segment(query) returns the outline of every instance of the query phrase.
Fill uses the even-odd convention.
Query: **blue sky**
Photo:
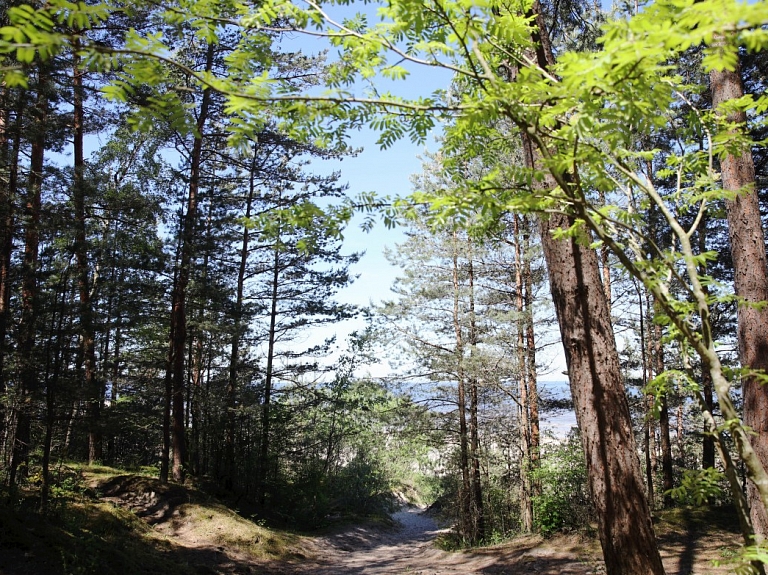
[[[363,150],[356,156],[337,161],[324,161],[313,165],[312,169],[319,173],[341,172],[340,182],[349,184],[348,195],[353,198],[363,192],[375,192],[380,196],[392,196],[405,195],[412,191],[410,176],[422,171],[422,158],[427,150],[435,152],[438,148],[436,139],[440,132],[438,126],[423,144],[415,144],[406,139],[395,142],[389,149],[382,150],[376,141],[379,136],[369,128],[349,133],[349,145]],[[387,229],[380,222],[370,233],[363,232],[359,227],[362,217],[355,219],[345,232],[345,252],[365,251],[365,255],[352,271],[360,276],[353,284],[339,294],[339,301],[365,306],[370,303],[377,304],[392,296],[390,287],[399,273],[399,269],[389,264],[383,254],[385,247],[391,248],[404,239],[403,230]],[[405,65],[412,75],[401,81],[376,80],[377,88],[381,93],[389,91],[405,98],[425,97],[438,89],[448,88],[452,75],[443,69],[411,65]],[[324,39],[297,35],[281,40],[282,48],[289,50],[298,49],[307,54],[316,54],[328,48]],[[565,367],[559,347],[549,351],[551,358],[541,358],[552,363],[549,373],[542,375],[541,381],[562,381]],[[350,321],[337,326],[337,341],[342,348],[349,333],[365,326],[362,321]],[[371,23],[375,21],[376,4],[356,5],[336,8],[342,14],[362,10],[367,12]],[[372,375],[384,375],[389,371],[385,362],[371,369]],[[333,61],[334,53],[330,51],[327,57]]]

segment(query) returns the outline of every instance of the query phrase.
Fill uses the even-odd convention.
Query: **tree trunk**
[[[473,543],[477,543],[483,540],[485,536],[485,522],[483,501],[479,452],[478,391],[478,382],[477,377],[474,373],[468,380],[470,387],[470,441],[471,467],[471,510]],[[474,356],[478,343],[475,309],[473,253],[470,240],[468,240],[469,249],[468,258],[469,306],[470,325],[469,334],[470,354]]]
[[[595,253],[581,245],[574,239],[554,240],[551,233],[558,228],[568,228],[574,222],[564,216],[553,216],[541,222],[541,234],[550,277],[550,282],[568,367],[571,390],[587,462],[590,488],[597,513],[599,533],[608,575],[658,575],[664,573],[654,534],[639,467],[628,405],[624,389],[613,332]]]
[[[280,231],[275,238],[272,278],[270,310],[270,323],[268,337],[268,345],[263,404],[261,418],[261,436],[258,471],[257,498],[262,508],[266,503],[266,497],[270,442],[270,406],[273,383],[274,363],[277,321],[277,307],[279,291],[280,271]],[[278,200],[278,210],[282,201]]]
[[[540,432],[538,402],[537,372],[536,361],[536,341],[534,327],[534,313],[533,278],[531,269],[530,242],[530,221],[523,220],[524,225],[523,234],[523,279],[526,332],[525,360],[526,368],[527,405],[530,434],[529,450],[530,454],[530,467],[532,471],[536,470],[539,466]],[[538,482],[534,481],[531,486],[533,495],[539,495],[540,489]]]
[[[755,171],[751,150],[745,150],[740,154],[727,154],[721,161],[723,189],[740,192],[735,199],[726,202],[726,206],[734,274],[735,292],[744,301],[738,308],[738,335],[740,362],[743,367],[768,373],[768,307],[756,308],[755,303],[768,301],[768,261],[755,182]],[[744,422],[752,431],[751,443],[763,467],[768,467],[768,388],[760,383],[755,376],[745,375],[742,379],[744,403]],[[735,71],[711,71],[710,76],[713,107],[744,95],[739,69]],[[768,537],[768,514],[755,487],[749,482],[748,491],[752,522],[758,539]],[[732,113],[727,120],[743,125],[747,121],[744,113]]]
[[[8,388],[5,370],[6,342],[9,318],[11,285],[11,261],[15,228],[14,203],[18,193],[18,168],[21,140],[22,104],[18,105],[16,116],[11,127],[10,122],[10,111],[5,108],[9,104],[7,91],[5,90],[2,113],[2,140],[0,144],[0,169],[3,173],[0,177],[0,224],[2,230],[0,244],[0,394],[4,395]],[[0,404],[0,454],[0,462],[7,463],[7,440],[12,437],[11,428],[13,423],[6,414],[7,404],[3,400]]]
[[[56,316],[56,311],[52,314],[46,366],[46,395],[45,434],[43,443],[42,468],[41,502],[40,507],[43,512],[47,512],[48,508],[51,482],[50,471],[50,465],[53,433],[55,422],[56,392],[58,388],[59,378],[63,362],[62,341],[64,340],[63,327],[64,314],[63,307],[59,305],[53,309],[58,309],[58,322]],[[66,299],[68,279],[67,274],[63,274],[56,295],[56,301],[60,298],[62,302]],[[50,369],[51,353],[54,357],[52,374],[48,375]]]
[[[523,275],[523,253],[520,223],[521,216],[514,214],[514,228],[516,308],[518,313],[517,326],[517,354],[519,374],[519,424],[521,457],[520,462],[520,519],[522,531],[527,533],[533,531],[533,508],[532,491],[530,475],[531,449],[531,439],[529,419],[528,374],[525,339],[527,322],[525,303],[525,291]]]
[[[653,409],[655,402],[654,394],[647,394],[646,389],[650,380],[653,376],[653,371],[649,359],[649,349],[651,345],[650,339],[646,335],[647,307],[643,307],[644,294],[640,284],[634,279],[633,283],[638,298],[642,379],[642,389],[645,394],[644,401],[644,421],[643,430],[646,482],[649,503],[652,509],[654,505],[655,494],[654,477],[657,466],[655,450],[655,430],[653,424]]]
[[[598,527],[607,575],[662,575],[664,570],[658,550],[642,479],[609,311],[596,253],[573,238],[555,240],[552,234],[556,229],[569,229],[574,223],[574,218],[561,214],[554,214],[540,219],[540,235],[549,274],[549,280],[568,368],[572,396],[587,462],[589,484],[598,519]],[[542,69],[549,69],[554,62],[540,5],[535,0],[530,13],[536,20],[538,29],[532,35],[536,61]],[[535,148],[524,131],[523,144],[526,163],[530,168],[541,164],[541,151]],[[536,184],[547,190],[558,187],[553,176],[547,173],[543,181]]]
[[[250,236],[249,227],[244,224],[241,241],[240,256],[236,288],[236,298],[233,312],[234,318],[226,394],[225,466],[225,474],[223,485],[226,489],[232,489],[234,485],[235,467],[235,426],[236,420],[235,413],[238,387],[237,383],[239,367],[239,350],[243,327],[243,305],[245,277],[247,266]],[[249,175],[249,186],[245,214],[246,222],[251,216],[252,204],[256,189],[256,165],[257,153],[254,149]]]
[[[202,150],[205,125],[208,117],[212,94],[210,88],[203,91],[190,160],[190,175],[186,211],[182,224],[179,268],[174,292],[171,322],[171,345],[172,349],[170,367],[172,372],[171,385],[171,441],[173,449],[172,474],[174,481],[181,482],[184,478],[185,466],[187,462],[187,449],[184,424],[185,416],[185,393],[186,383],[185,360],[187,337],[187,324],[186,299],[192,264],[198,212],[198,200],[202,162]],[[210,43],[207,50],[205,70],[210,71],[213,65],[214,53],[214,45]]]
[[[80,67],[80,59],[75,51],[73,57],[73,133],[74,176],[72,191],[75,216],[75,248],[79,297],[80,341],[83,357],[84,388],[86,393],[86,423],[88,430],[88,459],[89,465],[102,458],[102,438],[100,428],[100,417],[102,394],[96,371],[95,340],[91,299],[86,235],[84,133],[84,99],[83,78],[84,72]]]
[[[670,427],[669,404],[668,400],[669,394],[665,392],[662,396],[659,417],[660,443],[662,462],[662,485],[664,493],[663,502],[665,507],[669,507],[674,503],[669,492],[674,486],[674,480],[672,450]],[[654,324],[652,341],[654,348],[653,353],[654,369],[657,376],[666,370],[663,343],[663,327],[659,324]],[[703,370],[705,379],[710,379],[710,400],[711,402],[711,378],[707,370]],[[713,450],[712,457],[714,461],[714,444],[710,436],[710,442]]]
[[[44,161],[48,111],[48,102],[46,92],[47,77],[45,72],[40,71],[37,99],[34,111],[34,119],[30,158],[30,167],[24,216],[25,226],[25,244],[22,270],[21,319],[18,329],[19,368],[20,372],[19,391],[20,395],[9,480],[11,486],[15,485],[19,470],[26,475],[31,435],[31,412],[34,395],[38,390],[36,357],[37,284],[39,241],[39,225]]]
[[[459,530],[463,538],[472,543],[471,528],[471,508],[470,499],[471,484],[469,466],[469,447],[466,412],[466,404],[465,375],[463,365],[464,344],[460,319],[460,297],[458,267],[458,233],[453,231],[453,267],[452,271],[453,291],[453,321],[456,344],[455,350],[457,373],[457,399],[459,423],[459,459],[462,481],[459,493]]]

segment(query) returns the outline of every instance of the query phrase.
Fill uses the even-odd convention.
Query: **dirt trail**
[[[432,519],[415,508],[402,509],[392,517],[400,524],[393,530],[359,527],[333,535],[319,538],[313,542],[315,554],[314,560],[291,565],[283,565],[279,573],[295,575],[407,575],[538,574],[591,575],[603,572],[597,562],[580,559],[575,547],[556,549],[541,547],[541,540],[537,538],[520,539],[518,545],[484,549],[462,553],[448,553],[435,547],[433,541],[440,531]]]

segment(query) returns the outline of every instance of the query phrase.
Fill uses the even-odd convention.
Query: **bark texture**
[[[608,575],[658,575],[664,573],[652,526],[650,510],[646,499],[612,327],[595,252],[577,244],[575,240],[553,240],[551,232],[559,227],[568,227],[571,221],[564,216],[555,216],[541,222],[541,236],[550,277],[550,284],[565,352],[577,420],[587,461],[590,489],[597,512],[599,533]]]
[[[567,363],[572,396],[586,458],[589,484],[598,519],[598,528],[607,575],[663,575],[664,570],[656,541],[644,488],[606,295],[601,277],[597,253],[581,244],[573,237],[557,240],[553,236],[554,230],[571,228],[574,218],[561,213],[540,219],[540,233],[554,303]],[[535,1],[528,15],[535,17],[538,30],[531,36],[536,49],[535,60],[543,70],[555,64],[540,4]],[[537,149],[525,131],[523,137],[524,156],[528,167],[540,167],[543,150]],[[554,174],[546,173],[544,179],[536,184],[544,191],[557,188]],[[564,191],[578,195],[576,182]],[[560,173],[561,180],[570,183],[570,174]]]
[[[740,154],[728,154],[720,161],[723,189],[741,192],[734,200],[726,202],[730,244],[734,270],[735,291],[745,302],[738,307],[738,336],[740,360],[743,367],[768,372],[768,307],[756,308],[755,303],[768,301],[768,262],[755,183],[755,171],[751,150],[745,150]],[[768,388],[761,386],[756,377],[744,377],[743,381],[744,411],[744,422],[753,432],[751,443],[764,468],[768,465]],[[709,74],[714,107],[744,94],[739,70],[733,71],[714,71]],[[748,489],[752,523],[758,537],[765,537],[768,533],[768,516],[755,487],[750,482]],[[747,117],[742,113],[733,113],[727,119],[732,122],[744,124]]]

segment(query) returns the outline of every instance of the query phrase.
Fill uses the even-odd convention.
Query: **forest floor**
[[[560,535],[547,539],[536,536],[521,537],[499,545],[458,552],[443,551],[434,544],[441,531],[433,518],[414,507],[404,507],[393,515],[392,522],[370,521],[337,527],[317,536],[298,535],[271,530],[245,519],[199,491],[175,485],[162,485],[154,479],[133,475],[92,476],[83,497],[54,512],[55,521],[21,511],[0,509],[0,575],[48,575],[76,573],[106,575],[154,573],[301,575],[521,575],[526,574],[593,575],[604,573],[597,539],[579,534]],[[733,572],[734,566],[727,561],[734,556],[741,542],[729,513],[720,510],[683,508],[664,513],[656,526],[667,575],[719,574]]]

